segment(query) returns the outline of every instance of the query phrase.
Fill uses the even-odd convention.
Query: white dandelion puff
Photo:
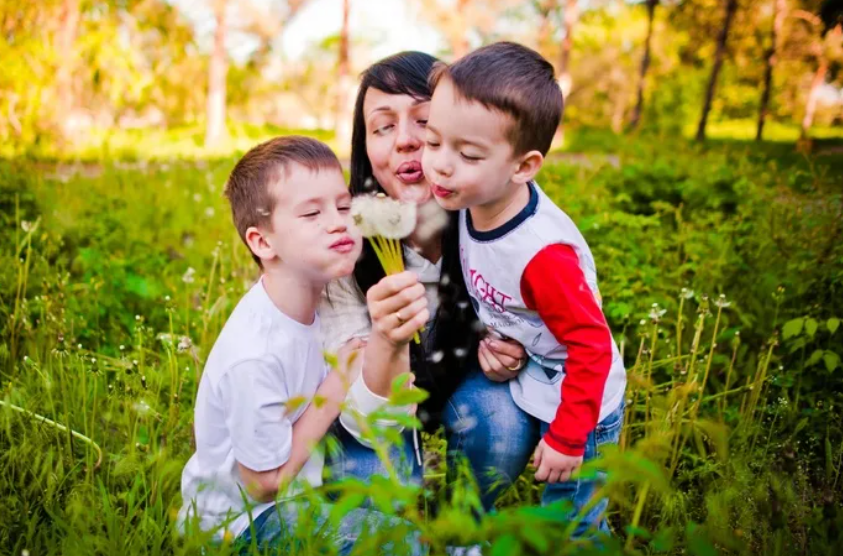
[[[192,284],[195,280],[195,269],[192,267],[188,267],[188,268],[182,277],[182,281],[187,284]]]

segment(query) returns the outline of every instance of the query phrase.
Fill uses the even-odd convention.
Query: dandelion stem
[[[73,430],[66,426],[39,414],[30,411],[10,403],[0,400],[0,406],[3,406],[39,421],[52,426],[63,432],[68,432],[74,437],[88,444],[97,452],[98,458],[93,469],[99,468],[102,460],[102,450],[92,439]]]

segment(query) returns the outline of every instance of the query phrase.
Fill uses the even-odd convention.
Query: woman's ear
[[[245,240],[252,253],[259,258],[264,261],[272,260],[278,256],[274,249],[269,242],[267,237],[259,228],[252,226],[247,229],[245,233]]]
[[[525,184],[533,180],[543,164],[544,157],[539,151],[533,150],[519,157],[516,161],[518,165],[512,178],[512,182]]]

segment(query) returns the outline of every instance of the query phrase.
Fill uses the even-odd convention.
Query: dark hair
[[[440,304],[434,319],[432,344],[428,342],[429,354],[421,345],[410,343],[411,366],[416,376],[416,385],[428,391],[431,395],[422,405],[419,415],[427,429],[436,427],[445,403],[465,375],[469,358],[476,358],[478,321],[469,300],[460,265],[458,238],[458,212],[449,214],[449,223],[441,237],[442,255],[441,275],[438,290]],[[375,180],[366,147],[366,130],[363,106],[368,89],[375,88],[387,94],[408,95],[416,99],[429,100],[431,96],[428,79],[431,70],[437,60],[428,54],[410,51],[399,53],[379,61],[363,72],[354,111],[350,168],[350,188],[352,196],[383,189]],[[363,253],[354,270],[354,277],[364,297],[367,291],[384,277],[385,273],[368,241],[364,242]]]
[[[277,201],[272,194],[270,186],[288,176],[291,164],[298,164],[314,172],[321,170],[331,170],[342,171],[340,163],[336,156],[327,145],[314,139],[301,136],[288,136],[275,138],[253,147],[237,162],[226,183],[224,192],[230,204],[234,224],[241,238],[246,245],[246,231],[251,227],[271,227],[271,217]],[[252,252],[253,259],[262,267],[261,260]]]
[[[488,109],[502,112],[511,116],[515,124],[508,130],[507,137],[517,156],[536,149],[544,156],[548,152],[555,133],[560,123],[563,110],[563,95],[554,75],[554,67],[538,53],[522,45],[510,42],[499,42],[480,48],[450,65],[438,62],[430,75],[431,92],[445,76],[453,83],[456,92],[467,100],[480,102]]]

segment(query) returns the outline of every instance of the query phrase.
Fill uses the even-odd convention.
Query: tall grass
[[[441,436],[425,438],[429,462],[424,489],[400,486],[395,478],[328,483],[336,517],[366,500],[402,520],[361,542],[360,553],[372,553],[387,540],[406,536],[409,522],[437,554],[454,545],[484,544],[491,554],[537,554],[597,550],[607,553],[838,554],[843,513],[840,509],[843,448],[840,413],[843,389],[839,371],[841,298],[840,178],[815,159],[777,159],[775,152],[736,157],[731,148],[702,150],[680,142],[667,154],[659,143],[611,146],[621,165],[549,166],[539,182],[581,226],[595,253],[608,317],[624,354],[629,376],[625,421],[620,447],[603,449],[602,459],[582,472],[608,471],[601,493],[609,497],[613,537],[595,548],[571,541],[565,507],[537,508],[541,488],[528,470],[500,500],[496,513],[476,518],[480,502],[464,469],[444,470]],[[73,172],[34,161],[0,162],[2,342],[0,346],[0,545],[9,554],[199,554],[202,547],[229,554],[232,545],[213,545],[209,534],[179,535],[175,526],[181,470],[192,451],[192,410],[203,361],[230,310],[255,277],[252,263],[232,228],[220,189],[233,159],[149,164],[110,162]],[[304,519],[290,553],[330,550],[307,529],[313,523]],[[381,451],[395,436],[372,425],[372,439]]]

